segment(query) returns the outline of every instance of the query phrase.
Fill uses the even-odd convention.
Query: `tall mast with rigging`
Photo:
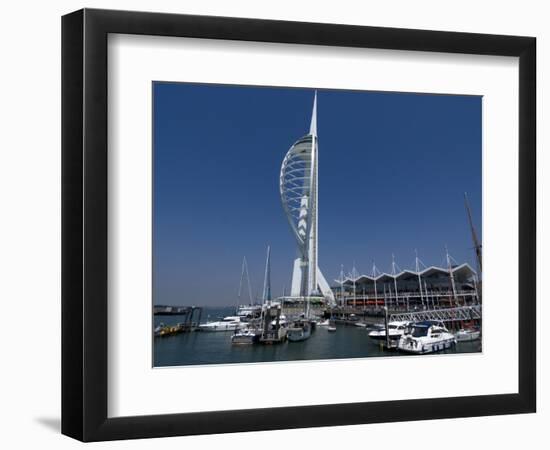
[[[468,218],[474,250],[476,255],[477,268],[478,272],[478,279],[481,279],[482,267],[482,247],[477,236],[473,223],[470,206],[467,195],[465,191],[464,196],[465,207],[467,212]]]

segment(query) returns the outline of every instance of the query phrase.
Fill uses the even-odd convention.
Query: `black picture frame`
[[[478,34],[233,18],[84,9],[62,17],[62,433],[83,441],[92,441],[342,425],[536,412],[536,95],[536,38],[530,37]],[[107,413],[108,388],[107,373],[107,253],[108,247],[107,214],[107,38],[109,33],[184,37],[299,44],[507,56],[519,56],[519,271],[519,380],[518,393],[508,394],[306,406],[108,418]]]

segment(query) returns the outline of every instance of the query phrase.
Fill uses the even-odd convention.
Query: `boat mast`
[[[377,301],[377,290],[376,273],[376,269],[375,262],[373,259],[372,274],[372,275],[374,283],[374,288],[375,304],[375,308],[376,308],[378,304]]]
[[[396,279],[396,268],[395,257],[393,253],[392,254],[392,273],[394,280],[394,285],[395,297],[396,307],[398,307],[399,306],[398,299],[397,282]]]
[[[267,251],[265,269],[264,278],[263,295],[263,299],[264,303],[267,303],[269,307],[271,303],[271,292],[270,269],[270,245],[267,246]]]
[[[356,307],[356,274],[355,261],[354,261],[352,270],[353,286],[353,302],[354,310]]]
[[[243,278],[246,277],[249,297],[249,304],[252,305],[253,303],[253,299],[250,280],[248,269],[248,267],[246,257],[243,257],[242,269],[241,274],[238,297],[239,299],[239,304],[242,292],[242,286]]]
[[[243,257],[242,267],[241,271],[241,275],[240,280],[238,292],[238,306],[239,306],[241,302],[240,299],[241,299],[242,287],[243,279],[245,271],[245,265],[246,257]]]
[[[341,268],[340,276],[341,292],[341,299],[342,309],[344,306],[344,267],[342,263]]]
[[[474,227],[472,218],[471,211],[466,191],[464,194],[464,200],[468,218],[471,234],[472,240],[474,247],[476,258],[478,274],[479,279],[481,279],[482,267],[482,248],[481,244],[478,239],[477,234]]]
[[[426,281],[424,279],[424,290],[426,297],[426,302],[429,308],[429,303],[430,297],[428,293]],[[432,301],[432,307],[435,311],[435,302],[433,297],[433,295],[431,299]]]
[[[416,270],[418,279],[420,295],[423,309],[426,309],[424,305],[424,298],[422,286],[422,282],[420,272],[420,261],[419,261],[417,249],[415,249],[415,256]]]
[[[452,269],[451,258],[449,254],[447,246],[445,246],[447,264],[449,272],[449,275],[451,283],[453,298],[453,300],[457,306],[459,306],[458,305],[455,282],[454,277],[453,271]]]

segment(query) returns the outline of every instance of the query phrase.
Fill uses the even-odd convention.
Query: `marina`
[[[291,268],[290,293],[284,286],[282,296],[272,295],[271,272],[271,246],[267,245],[263,275],[262,295],[253,296],[247,258],[243,257],[236,306],[216,310],[202,306],[154,306],[154,366],[164,366],[377,357],[384,356],[481,352],[482,320],[481,244],[474,226],[468,198],[464,193],[464,207],[476,261],[476,269],[466,262],[456,262],[446,245],[441,245],[444,257],[439,265],[425,265],[415,248],[413,263],[402,269],[395,254],[391,253],[389,271],[381,272],[373,260],[369,273],[359,273],[354,260],[351,271],[346,275],[341,264],[339,279],[327,279],[319,266],[318,206],[319,186],[318,174],[317,95],[315,91],[309,131],[292,144],[282,160],[279,177],[279,195],[295,244],[295,256]]]
[[[154,367],[215,364],[252,363],[286,361],[317,360],[404,356],[408,354],[384,348],[380,342],[369,338],[369,328],[356,327],[351,323],[338,323],[336,332],[329,331],[327,326],[317,326],[309,339],[299,342],[284,341],[277,345],[263,345],[258,342],[251,345],[236,345],[232,343],[233,332],[218,333],[192,332],[179,334],[164,338],[155,338]],[[437,352],[446,355],[461,353],[473,353],[481,351],[481,339],[476,341],[458,342],[455,347]],[[220,316],[234,314],[234,306],[229,308],[206,310],[211,316]],[[177,321],[182,319],[174,316],[172,320]],[[154,321],[161,321],[158,316]]]

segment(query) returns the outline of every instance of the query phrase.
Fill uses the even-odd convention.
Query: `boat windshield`
[[[411,333],[413,337],[420,337],[427,336],[429,328],[424,326],[414,326]]]

